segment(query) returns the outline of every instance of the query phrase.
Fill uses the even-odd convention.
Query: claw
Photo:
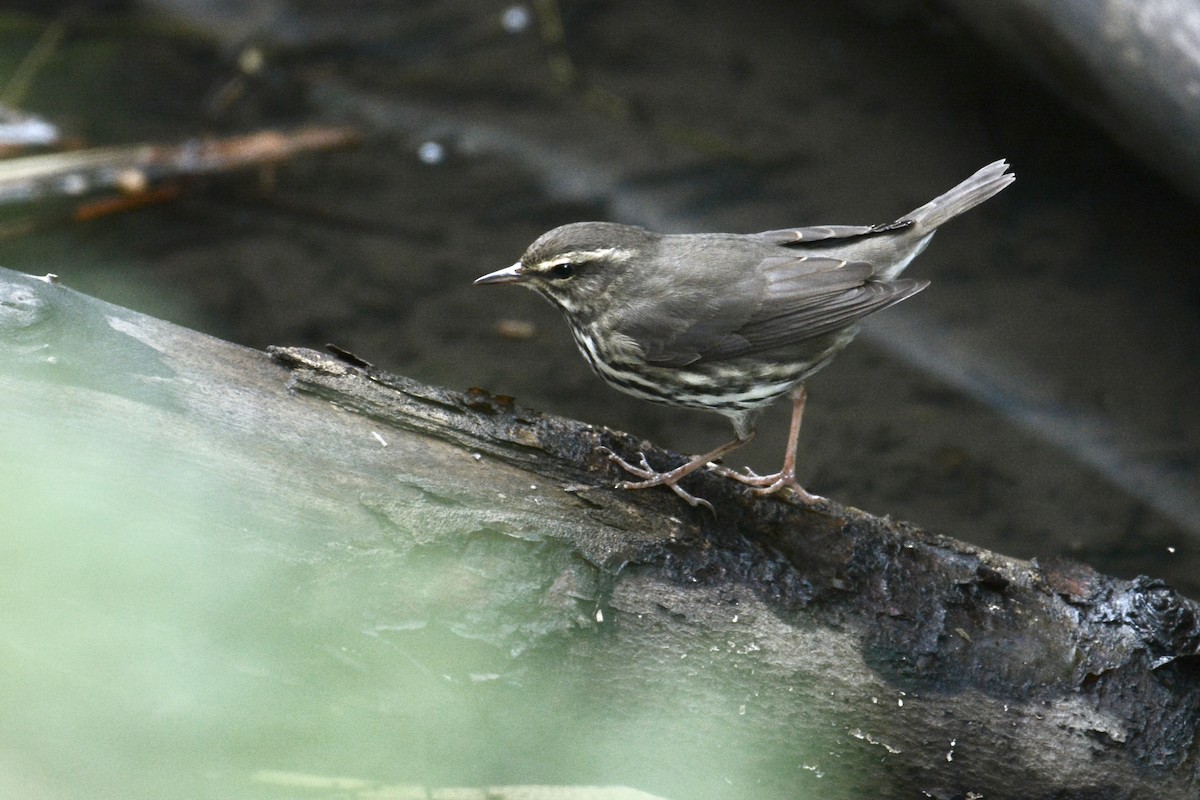
[[[598,449],[613,463],[632,475],[642,479],[638,481],[619,481],[614,488],[625,489],[643,489],[658,486],[666,486],[692,507],[703,506],[715,514],[715,510],[711,503],[701,498],[696,497],[678,485],[678,481],[695,471],[694,461],[689,461],[680,467],[666,472],[658,472],[649,464],[644,453],[638,453],[640,466],[632,464],[608,448],[603,446]]]
[[[782,489],[789,489],[800,502],[810,505],[823,501],[825,498],[811,493],[804,489],[797,481],[793,472],[782,472],[770,475],[760,476],[748,470],[749,474],[745,475],[731,471],[722,474],[750,487],[753,493],[760,496],[765,496],[776,493]]]

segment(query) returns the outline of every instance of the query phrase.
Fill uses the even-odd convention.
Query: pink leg
[[[753,474],[742,474],[724,467],[717,468],[721,474],[753,487],[756,493],[764,495],[773,493],[783,488],[790,488],[802,502],[813,503],[824,499],[819,496],[809,493],[797,483],[795,475],[796,454],[800,429],[808,392],[803,384],[798,384],[791,392],[793,406],[788,443],[782,470],[772,475],[760,476]]]
[[[639,481],[622,481],[617,484],[617,488],[632,489],[641,489],[662,486],[668,487],[692,506],[703,505],[712,510],[712,505],[703,499],[695,497],[678,485],[678,481],[748,442],[753,434],[744,438],[738,437],[705,454],[694,457],[682,465],[667,472],[659,472],[652,470],[643,453],[640,457],[640,465],[633,465],[606,448],[602,448],[610,460],[632,475],[644,479]]]

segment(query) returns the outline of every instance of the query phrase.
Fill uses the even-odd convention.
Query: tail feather
[[[898,221],[912,220],[915,233],[919,236],[930,233],[944,223],[994,196],[1015,180],[1015,175],[1006,172],[1009,166],[1003,158],[984,167],[955,187],[926,204],[916,209]]]

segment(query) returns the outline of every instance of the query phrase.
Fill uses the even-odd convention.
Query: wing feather
[[[804,342],[853,325],[866,316],[902,300],[924,288],[929,282],[912,280],[873,281],[874,265],[835,258],[788,254],[768,257],[734,284],[725,283],[723,293],[715,297],[698,285],[677,287],[670,298],[656,298],[653,318],[633,307],[622,321],[621,332],[637,344],[645,361],[664,366],[686,366],[695,362],[731,359]]]
[[[703,353],[706,359],[732,358],[782,347],[830,334],[850,326],[867,316],[902,300],[924,289],[929,282],[908,279],[886,282],[871,281],[838,294],[815,299],[812,303],[770,316],[762,316],[747,323],[736,334],[746,341],[743,347],[714,347]]]
[[[900,230],[913,224],[912,219],[901,219],[893,222],[868,226],[828,225],[783,229],[760,232],[751,236],[772,244],[788,246],[833,239],[855,238]]]

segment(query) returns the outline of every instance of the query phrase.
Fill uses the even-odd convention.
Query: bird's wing
[[[775,314],[761,314],[704,352],[702,357],[706,360],[729,359],[782,347],[830,334],[853,325],[868,315],[894,304],[924,289],[930,282],[909,279],[890,281],[870,281],[837,294],[815,299],[805,305],[782,310]]]
[[[666,366],[685,366],[694,362],[730,359],[793,344],[835,332],[924,288],[928,282],[911,280],[871,281],[872,264],[823,257],[785,255],[770,257],[739,280],[723,285],[720,294],[683,291],[657,300],[652,313],[627,315],[621,331],[636,343],[645,361]]]
[[[911,219],[901,219],[894,222],[867,226],[827,225],[774,230],[752,234],[753,238],[760,239],[768,243],[787,246],[834,239],[854,238],[897,231],[914,224]]]

